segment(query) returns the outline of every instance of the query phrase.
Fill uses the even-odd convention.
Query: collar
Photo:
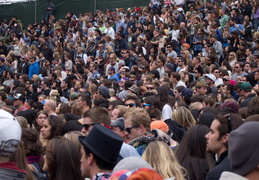
[[[2,162],[4,163],[0,163],[0,170],[2,168],[6,169],[10,169],[15,170],[22,172],[26,172],[26,171],[19,169],[17,165],[13,162]]]
[[[228,157],[228,151],[226,151],[222,153],[216,161],[216,165],[220,164],[222,161]]]
[[[94,180],[108,180],[110,178],[111,174],[110,172],[106,172],[102,173],[99,173],[95,174],[93,178],[91,179]]]

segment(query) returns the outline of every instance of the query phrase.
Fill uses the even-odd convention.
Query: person
[[[44,139],[49,140],[57,136],[60,136],[61,134],[62,129],[65,123],[60,117],[51,115],[51,116],[48,117],[48,119],[44,121],[43,126],[41,129],[41,135],[43,138]]]
[[[170,148],[167,144],[161,141],[150,142],[143,154],[142,157],[145,160],[153,167],[155,171],[159,173],[164,178],[174,178],[178,180],[184,180],[184,168],[180,166],[174,154]]]
[[[76,145],[71,141],[63,137],[56,137],[54,138],[48,142],[46,149],[46,153],[44,157],[45,161],[44,162],[43,170],[48,173],[49,177],[49,179],[82,179],[80,169],[80,153],[78,150]]]
[[[217,116],[213,121],[210,128],[210,132],[205,135],[205,136],[207,140],[207,151],[213,153],[215,153],[216,159],[216,166],[209,171],[206,177],[206,180],[214,180],[219,179],[222,172],[224,171],[228,171],[233,172],[233,170],[230,165],[230,162],[228,156],[228,141],[229,133],[233,130],[237,129],[243,122],[242,118],[238,115],[233,113],[222,113],[217,115]]]
[[[84,113],[91,108],[92,105],[91,98],[89,95],[84,94],[80,94],[78,97],[77,102],[77,108],[80,110],[82,117]]]
[[[9,180],[14,179],[21,180],[25,178],[26,172],[26,171],[19,169],[16,163],[10,161],[10,157],[13,155],[17,148],[21,139],[21,133],[22,131],[20,126],[16,118],[14,118],[11,114],[4,110],[0,109],[0,117],[1,121],[0,132],[0,141],[1,145],[0,150],[0,179],[5,179]]]
[[[90,133],[86,136],[79,136],[79,141],[83,146],[81,149],[82,156],[81,159],[81,172],[83,177],[91,178],[93,180],[101,180],[108,179],[111,175],[112,170],[117,163],[118,162],[119,154],[123,141],[121,137],[117,134],[109,129],[99,124],[94,124]]]
[[[28,109],[24,106],[25,99],[25,96],[23,94],[19,93],[17,93],[17,94],[13,96],[14,106],[15,107],[17,108],[14,113],[16,116],[19,112],[24,111]]]
[[[223,172],[220,178],[220,180],[236,179],[237,180],[255,180],[259,178],[259,161],[258,159],[259,151],[257,147],[259,142],[258,141],[258,135],[259,122],[247,122],[242,125],[238,128],[230,133],[229,138],[229,157],[231,164],[232,167],[235,172],[236,173],[227,172]],[[245,153],[241,150],[245,147],[246,149]]]
[[[201,180],[205,178],[209,170],[209,169],[213,167],[213,161],[212,156],[206,153],[206,143],[205,134],[209,132],[209,128],[204,125],[198,125],[191,127],[185,134],[176,153],[176,156],[181,166],[185,168],[187,173],[185,176],[187,180],[197,179]]]
[[[54,115],[52,116],[57,116],[56,112],[55,114],[56,108],[56,102],[53,100],[47,100],[44,105],[43,107],[44,111],[48,114],[48,116]]]
[[[46,14],[46,18],[45,19],[47,23],[51,15],[54,15],[55,7],[55,6],[52,1],[49,0],[47,4],[47,7],[46,12],[47,10]]]
[[[22,131],[22,140],[24,144],[24,150],[28,163],[29,166],[37,172],[42,172],[42,167],[41,165],[43,164],[42,155],[44,152],[44,150],[41,143],[40,144],[39,136],[38,132],[34,129],[30,128],[23,128]]]

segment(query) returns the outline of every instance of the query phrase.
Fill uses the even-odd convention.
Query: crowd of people
[[[259,1],[255,0],[227,1],[190,1],[152,0],[148,6],[123,9],[110,9],[88,13],[81,13],[78,17],[73,13],[67,13],[64,19],[55,19],[54,4],[50,3],[49,11],[46,18],[27,27],[17,18],[2,21],[0,28],[1,37],[0,44],[0,179],[48,179],[53,180],[66,179],[127,180],[147,179],[154,180],[166,179],[183,180],[225,180],[229,179],[252,180],[259,179],[259,152],[258,148],[259,110]]]

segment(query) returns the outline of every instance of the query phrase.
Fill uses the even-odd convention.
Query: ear
[[[93,163],[94,161],[94,157],[92,153],[91,152],[88,156],[87,161],[89,165]]]
[[[229,133],[227,133],[223,136],[222,137],[222,141],[225,145],[226,144],[228,143]]]
[[[146,128],[141,124],[140,123],[139,129],[141,133],[145,133],[146,132]]]

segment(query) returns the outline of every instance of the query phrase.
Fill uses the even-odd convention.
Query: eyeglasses
[[[125,128],[125,131],[129,134],[130,134],[132,129],[135,128],[139,127],[139,125],[135,125],[127,128]]]
[[[219,73],[219,71],[215,71],[214,73]]]
[[[194,72],[194,74],[197,74],[199,72]]]
[[[97,123],[93,123],[91,124],[83,124],[83,128],[84,127],[86,131],[88,130],[90,126],[92,126],[96,124],[99,124]]]
[[[167,46],[167,48],[171,48],[171,46]]]
[[[146,89],[151,90],[155,88],[152,87],[146,87]]]
[[[143,107],[147,106],[151,106],[151,104],[143,104]]]
[[[133,103],[128,103],[130,104],[125,104],[125,106],[130,107],[137,106],[137,105]]]
[[[227,118],[228,118],[228,127],[230,133],[232,131],[231,120],[231,114],[229,114],[231,113],[227,114],[222,117]]]

